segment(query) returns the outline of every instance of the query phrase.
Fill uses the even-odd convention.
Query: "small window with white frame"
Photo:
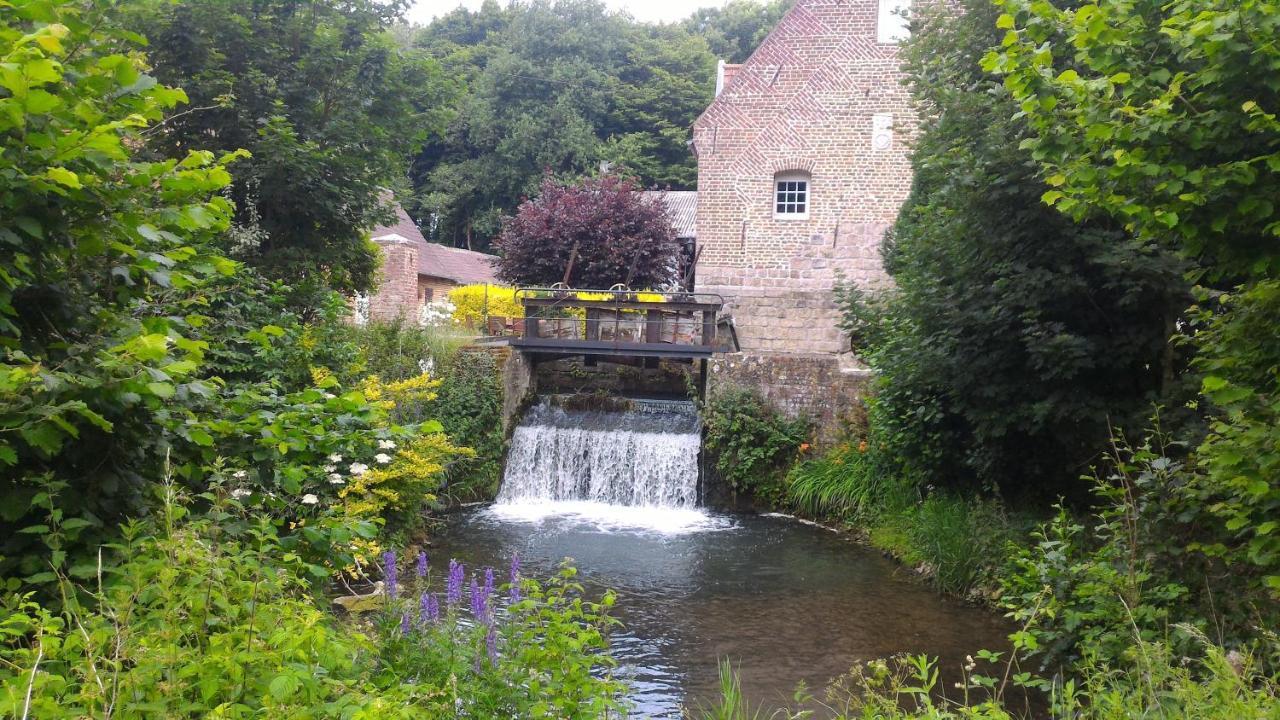
[[[787,219],[803,219],[807,218],[810,205],[810,179],[808,175],[799,173],[787,173],[775,175],[774,208],[774,214],[776,218]]]

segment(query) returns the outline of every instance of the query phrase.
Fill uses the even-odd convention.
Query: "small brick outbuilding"
[[[379,286],[369,298],[368,315],[370,319],[385,321],[401,318],[416,321],[423,305],[444,299],[450,289],[463,285],[482,283],[496,283],[494,263],[496,256],[428,242],[404,210],[396,206],[396,223],[375,228],[370,237],[382,250],[383,261]]]

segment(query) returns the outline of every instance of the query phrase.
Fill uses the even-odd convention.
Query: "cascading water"
[[[508,505],[573,501],[632,507],[693,508],[698,501],[698,457],[700,445],[700,421],[693,403],[687,401],[623,400],[625,409],[569,409],[553,399],[544,399],[530,410],[513,434],[498,505]]]

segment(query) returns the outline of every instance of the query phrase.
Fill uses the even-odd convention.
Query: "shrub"
[[[906,484],[895,480],[895,476],[884,467],[868,441],[843,443],[822,454],[803,460],[790,470],[787,480],[788,501],[799,510],[813,515],[868,522],[906,507],[915,497],[915,491]]]
[[[424,407],[427,416],[436,418],[450,438],[473,449],[476,453],[473,457],[453,465],[447,475],[447,492],[451,500],[462,502],[491,498],[496,495],[501,477],[505,443],[502,420],[503,396],[502,381],[495,357],[484,351],[460,353],[441,369],[442,382],[434,399]]]
[[[619,699],[623,685],[610,677],[614,662],[607,654],[607,633],[617,622],[607,615],[616,597],[608,592],[600,601],[588,601],[576,580],[576,569],[567,562],[545,584],[521,575],[515,560],[506,574],[511,583],[497,586],[494,568],[474,569],[467,589],[465,568],[451,560],[447,571],[434,574],[441,579],[433,583],[431,570],[419,578],[416,573],[402,582],[395,599],[381,611],[377,626],[382,639],[380,664],[396,678],[414,678],[431,691],[421,695],[429,717],[462,715],[479,718],[549,717],[588,720],[622,714]],[[422,555],[416,570],[427,563]],[[395,563],[394,553],[386,558]]]
[[[785,479],[788,466],[795,458],[808,434],[809,428],[807,420],[787,418],[767,404],[757,393],[739,388],[726,388],[707,401],[703,409],[705,433],[704,447],[709,454],[720,477],[735,491],[748,493],[768,505],[775,506],[783,502],[786,492]]]
[[[456,323],[463,326],[484,331],[486,318],[493,317],[517,318],[523,316],[523,307],[515,296],[516,289],[508,286],[478,284],[459,287],[449,291],[449,299],[455,307],[453,317]]]
[[[567,566],[545,586],[529,578],[518,579],[520,599],[488,621],[499,629],[493,645],[486,642],[487,628],[449,602],[442,619],[421,623],[415,594],[408,634],[401,632],[403,604],[391,604],[371,630],[354,623],[340,624],[310,596],[305,567],[278,534],[272,519],[251,514],[223,492],[212,496],[213,517],[188,517],[171,485],[155,523],[130,523],[122,531],[123,565],[105,569],[88,588],[61,579],[64,603],[57,612],[37,604],[30,596],[8,596],[0,602],[0,716],[52,718],[111,717],[127,720],[158,717],[253,716],[280,718],[454,717],[462,707],[472,717],[536,717],[594,718],[616,707],[620,686],[607,676],[612,663],[604,648],[612,596],[588,603]]]
[[[548,286],[563,281],[569,269],[568,284],[574,287],[605,289],[621,282],[636,288],[660,288],[672,282],[677,274],[680,248],[664,203],[650,201],[633,182],[615,177],[585,180],[574,186],[559,185],[548,175],[543,181],[539,197],[522,203],[512,218],[506,219],[494,246],[500,251],[499,278],[513,284]]]
[[[1079,678],[1047,680],[1017,670],[1016,656],[1004,661],[1001,653],[979,652],[979,660],[995,665],[992,669],[977,673],[977,661],[971,660],[964,669],[963,681],[952,687],[940,687],[937,662],[925,656],[904,656],[859,663],[846,675],[832,682],[821,701],[834,720],[1007,720],[1036,717],[1071,718],[1075,720],[1125,720],[1150,717],[1207,720],[1235,720],[1241,718],[1272,718],[1280,715],[1280,681],[1259,671],[1251,655],[1215,646],[1200,637],[1201,658],[1192,662],[1162,643],[1140,642],[1132,659],[1124,664],[1086,663]],[[737,679],[730,677],[721,681],[722,698],[716,706],[697,715],[702,720],[755,720],[761,714],[750,710],[742,700]],[[1032,711],[1021,693],[1021,688],[1042,688],[1048,691],[1047,708]],[[809,717],[809,711],[783,709],[768,717],[791,720]],[[798,704],[816,702],[810,693],[800,692]]]
[[[13,558],[40,552],[32,543],[37,524],[32,502],[48,500],[50,487],[64,488],[56,511],[77,528],[76,543],[90,544],[103,538],[113,520],[145,510],[148,479],[160,475],[171,441],[194,421],[193,410],[217,389],[203,374],[208,346],[190,331],[201,309],[189,296],[214,279],[234,274],[236,265],[211,250],[215,237],[228,226],[233,207],[219,194],[229,181],[227,166],[241,156],[192,151],[180,160],[150,162],[134,153],[144,143],[142,130],[185,99],[182,91],[155,83],[138,48],[138,36],[119,28],[106,4],[21,2],[0,12],[0,167],[0,411],[0,556],[0,570],[9,571]],[[29,560],[24,572],[47,569],[51,560],[61,569],[66,547]]]

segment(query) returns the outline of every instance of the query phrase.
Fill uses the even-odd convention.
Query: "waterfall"
[[[569,501],[582,501],[612,505],[672,508],[692,508],[697,505],[700,421],[693,403],[686,401],[627,400],[610,403],[621,406],[604,409],[584,409],[565,406],[571,404],[557,398],[545,398],[531,408],[513,434],[498,503],[509,505]]]

